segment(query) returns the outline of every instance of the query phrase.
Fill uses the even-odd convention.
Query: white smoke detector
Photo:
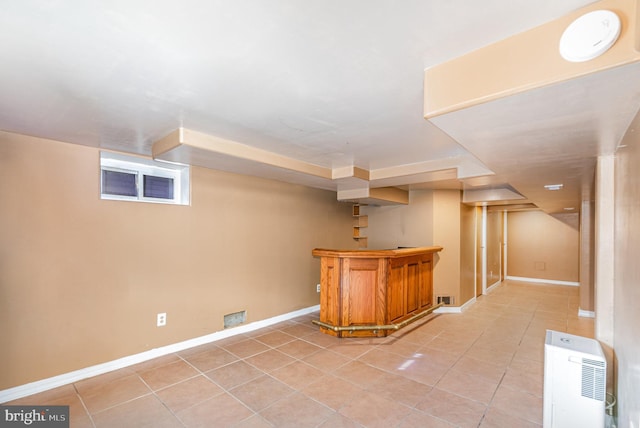
[[[561,56],[566,60],[572,62],[584,62],[595,58],[601,55],[609,49],[617,40],[620,33],[621,25],[620,20],[617,14],[608,10],[597,10],[588,13],[578,18],[569,25],[564,32],[560,40],[559,48]]]

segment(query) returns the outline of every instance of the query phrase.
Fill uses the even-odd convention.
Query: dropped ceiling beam
[[[511,95],[634,62],[640,60],[640,36],[638,26],[639,0],[601,0],[561,18],[425,70],[424,79],[424,117],[427,119]],[[565,29],[577,18],[589,12],[602,9],[616,12],[621,21],[621,31],[618,40],[609,50],[599,57],[589,61],[575,63],[564,60],[559,54],[559,41]]]

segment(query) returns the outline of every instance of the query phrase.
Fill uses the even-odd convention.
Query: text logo
[[[0,406],[0,428],[30,427],[39,428],[69,428],[69,406],[34,406],[22,405],[18,406],[10,405],[5,406]]]

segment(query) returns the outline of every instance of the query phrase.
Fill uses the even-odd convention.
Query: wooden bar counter
[[[434,306],[432,281],[433,255],[443,249],[438,246],[430,247],[406,248],[387,250],[345,250],[313,249],[312,254],[321,259],[320,321],[315,323],[321,326],[321,331],[339,337],[384,337],[398,327],[398,324],[408,321]],[[372,328],[372,326],[380,326],[389,328]]]

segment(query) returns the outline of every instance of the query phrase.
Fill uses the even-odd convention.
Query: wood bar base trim
[[[442,250],[442,246],[407,248],[391,250],[338,250],[316,249],[311,253],[321,259],[320,321],[314,323],[320,326],[322,332],[339,337],[384,337],[390,332],[408,324],[435,310],[433,295],[433,255]]]
[[[351,333],[358,331],[371,331],[375,334],[379,330],[392,330],[396,331],[434,312],[437,309],[444,305],[442,302],[436,305],[431,307],[426,310],[419,313],[402,322],[402,323],[386,325],[358,326],[336,326],[328,324],[318,320],[312,320],[311,322],[323,328],[338,332],[347,331]]]

